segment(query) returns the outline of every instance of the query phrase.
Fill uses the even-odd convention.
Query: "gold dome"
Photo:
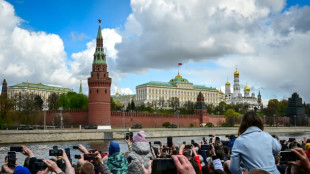
[[[179,79],[177,78],[182,79],[182,77],[178,72],[178,75],[174,78],[176,78]]]
[[[234,76],[239,76],[239,73],[237,69],[234,73]]]
[[[226,85],[230,85],[230,82],[227,81],[225,84]]]
[[[245,89],[244,87],[244,91],[250,91],[250,89],[246,83]]]

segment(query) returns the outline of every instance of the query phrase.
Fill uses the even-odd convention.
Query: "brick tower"
[[[0,104],[0,111],[5,110],[6,108],[7,93],[7,83],[5,79],[4,78],[2,85],[2,89],[0,97],[1,97]]]
[[[101,21],[99,18],[99,26],[96,41],[96,49],[94,54],[94,58],[93,62],[92,67],[91,77],[88,78],[89,93],[88,114],[88,123],[98,125],[98,129],[111,129],[111,119],[110,96],[110,89],[112,80],[109,76],[107,69],[106,56],[104,52],[103,44],[103,40],[101,32]]]
[[[199,115],[200,117],[200,123],[203,127],[204,126],[209,122],[209,115],[207,111],[207,107],[204,101],[204,97],[202,93],[200,91],[197,98],[197,101],[194,107],[194,113],[195,115]]]

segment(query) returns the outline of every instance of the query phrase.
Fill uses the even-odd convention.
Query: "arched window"
[[[97,89],[97,93],[99,93],[99,89]]]

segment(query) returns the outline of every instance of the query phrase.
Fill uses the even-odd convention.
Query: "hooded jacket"
[[[143,170],[141,165],[144,164],[145,168],[146,168],[150,167],[148,165],[149,160],[152,160],[153,158],[152,154],[150,150],[150,146],[148,142],[134,142],[132,145],[131,151],[127,154],[128,168],[128,173],[131,174],[144,174]]]
[[[111,155],[110,155],[108,159],[107,164],[108,167],[111,172],[111,173],[116,174],[127,174],[128,172],[128,164],[127,160],[123,155],[123,154],[119,152],[116,152]]]

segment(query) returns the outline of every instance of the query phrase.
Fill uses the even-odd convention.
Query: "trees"
[[[84,94],[79,94],[75,92],[69,92],[66,94],[61,94],[57,102],[56,101],[57,108],[55,109],[58,109],[58,107],[63,107],[65,109],[87,109],[88,107],[88,100],[87,96],[83,95]]]
[[[23,96],[22,94],[21,103],[21,108],[20,108],[22,112],[26,117],[26,123],[29,124],[29,117],[31,114],[33,110],[34,112],[35,108],[34,101],[32,96],[30,94],[26,93]]]
[[[225,115],[226,120],[226,124],[229,126],[233,126],[236,124],[234,123],[239,123],[240,121],[240,114],[238,112],[234,112],[236,111],[232,109],[228,109],[225,113],[224,115]]]
[[[168,101],[169,105],[172,109],[173,110],[177,110],[180,106],[179,98],[177,97],[171,97]]]
[[[34,106],[35,110],[42,110],[44,101],[42,100],[41,96],[37,95],[36,95],[34,99]]]
[[[48,98],[48,104],[49,110],[57,110],[58,108],[58,102],[59,96],[55,93],[53,92]]]

